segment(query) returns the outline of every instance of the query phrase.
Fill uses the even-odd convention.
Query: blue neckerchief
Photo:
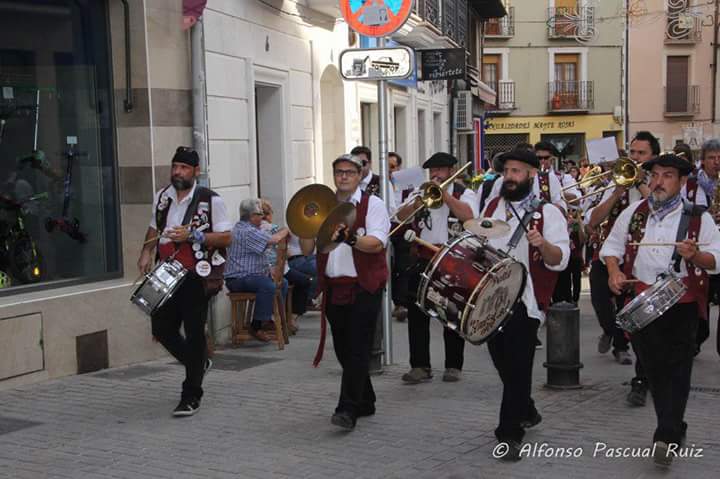
[[[670,199],[663,202],[659,202],[654,199],[653,195],[648,196],[648,200],[650,208],[650,214],[657,221],[661,221],[671,212],[676,209],[678,205],[682,202],[682,198],[680,194],[678,194]]]

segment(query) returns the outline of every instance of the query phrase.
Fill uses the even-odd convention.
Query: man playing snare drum
[[[155,195],[152,218],[146,234],[146,241],[138,261],[140,272],[149,272],[155,259],[164,260],[172,256],[189,271],[186,278],[172,297],[152,315],[152,335],[186,368],[186,378],[182,386],[181,400],[172,414],[177,417],[190,416],[197,412],[203,392],[202,385],[203,376],[211,364],[208,358],[205,331],[208,299],[222,287],[222,270],[225,262],[224,250],[231,242],[230,231],[233,225],[229,220],[223,200],[214,192],[197,184],[196,178],[200,171],[198,154],[192,149],[179,146],[172,160],[171,169],[171,183]],[[182,323],[185,337],[178,332]]]
[[[618,217],[600,252],[600,256],[607,266],[610,288],[616,295],[627,289],[634,289],[635,296],[655,283],[659,275],[673,269],[687,287],[687,292],[675,303],[651,304],[659,299],[651,297],[646,307],[662,308],[671,306],[667,311],[632,334],[631,341],[643,365],[652,395],[657,418],[657,427],[654,434],[654,462],[661,466],[670,466],[677,447],[685,440],[687,425],[683,420],[689,393],[698,317],[707,319],[708,275],[720,273],[720,234],[710,215],[699,210],[682,199],[681,191],[693,167],[688,162],[671,153],[661,155],[641,165],[650,175],[650,194],[647,198],[631,204]]]

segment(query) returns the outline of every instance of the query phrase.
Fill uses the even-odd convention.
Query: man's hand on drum
[[[153,262],[153,252],[144,248],[139,259],[138,258],[137,266],[140,273],[143,274],[150,272]]]
[[[624,273],[617,271],[619,272],[610,273],[608,283],[610,290],[616,295],[621,295],[627,283],[627,279]]]
[[[186,242],[190,235],[190,231],[188,227],[182,226],[176,226],[165,230],[164,236],[168,238],[174,242]]]
[[[682,258],[686,260],[691,261],[694,256],[699,252],[698,246],[695,240],[685,239],[685,240],[677,244],[677,252]]]

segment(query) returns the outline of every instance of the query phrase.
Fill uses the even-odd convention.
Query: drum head
[[[508,318],[514,306],[520,298],[524,290],[527,276],[525,267],[520,263],[509,258],[506,258],[497,264],[481,281],[474,292],[467,312],[464,316],[461,325],[461,329],[468,341],[474,344],[481,344],[488,340]]]

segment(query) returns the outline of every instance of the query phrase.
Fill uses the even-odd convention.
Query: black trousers
[[[414,300],[408,306],[408,331],[411,368],[431,368],[430,353],[430,319],[417,305]],[[464,351],[465,341],[456,333],[448,328],[443,328],[443,335],[445,350],[445,368],[453,368],[462,370],[464,359]],[[410,276],[410,291],[416,292],[419,285],[420,273]],[[423,271],[428,262],[420,260],[414,270]]]
[[[382,290],[373,294],[359,289],[353,304],[344,305],[326,304],[326,316],[330,324],[335,354],[342,368],[342,375],[340,395],[336,412],[346,412],[355,417],[362,411],[374,408],[376,398],[369,374],[370,354],[379,310],[381,304]],[[328,299],[332,297],[331,290],[326,293]]]
[[[202,383],[207,353],[207,342],[205,332],[205,327],[207,316],[208,299],[205,294],[201,278],[191,271],[187,277],[169,301],[151,317],[152,335],[162,344],[169,353],[185,366],[186,372],[186,378],[182,385],[182,397],[186,399],[200,399],[203,394]],[[181,324],[184,331],[184,338],[180,333]]]
[[[535,342],[540,321],[528,317],[526,308],[523,303],[518,303],[511,317],[504,325],[502,331],[491,338],[488,343],[488,348],[494,365],[503,383],[503,393],[498,426],[495,430],[496,437],[501,441],[513,440],[521,442],[524,435],[524,429],[519,425],[522,421],[532,418],[538,413],[531,395],[533,362],[535,351]]]
[[[581,284],[582,259],[571,255],[567,268],[558,274],[558,278],[552,299],[553,303],[561,302],[576,303],[579,301]]]
[[[415,260],[411,253],[411,245],[401,237],[393,237],[391,241],[393,245],[392,266],[392,299],[394,304],[401,306],[408,307],[411,295],[409,290],[411,273],[410,270]]]
[[[720,275],[711,275],[709,283],[709,298],[707,312],[708,321],[699,318],[697,340],[697,349],[699,349],[704,342],[710,335],[710,329],[709,325],[710,315],[710,303],[715,301],[715,304],[720,304]],[[718,328],[718,334],[716,344],[718,354],[720,354],[720,325]],[[717,319],[720,321],[720,311]]]
[[[628,351],[628,341],[624,333],[616,324],[616,312],[623,308],[623,301],[622,297],[615,296],[609,289],[608,280],[608,272],[607,268],[599,259],[592,262],[589,278],[591,291],[591,301],[592,305],[604,334],[612,337],[613,343],[613,351]]]
[[[664,314],[643,329],[632,336],[632,344],[642,361],[644,370],[647,377],[652,395],[657,418],[657,427],[653,437],[653,441],[663,441],[669,443],[679,443],[686,427],[683,420],[689,394],[698,323],[697,304],[693,303],[675,304]]]

